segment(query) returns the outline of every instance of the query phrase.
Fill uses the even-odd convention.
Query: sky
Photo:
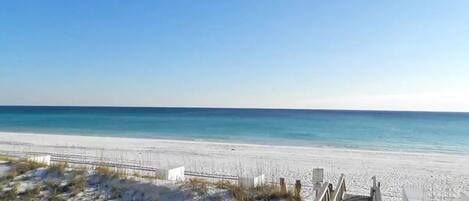
[[[343,1],[287,1],[283,0],[237,1],[202,0],[198,1],[163,1],[149,0],[129,1],[107,0],[53,1],[49,0],[33,1],[0,1],[0,105],[57,105],[112,106],[282,108],[450,111],[469,111],[469,1],[414,0],[367,1],[363,0]]]

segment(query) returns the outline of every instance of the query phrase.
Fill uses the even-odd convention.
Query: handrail
[[[315,198],[315,201],[331,201],[331,194],[330,190],[331,190],[329,187],[329,183],[325,182],[322,188],[321,189],[321,190],[318,197]]]
[[[341,174],[340,178],[339,179],[338,183],[334,192],[332,201],[341,201],[343,198],[346,191],[345,178],[344,174]]]

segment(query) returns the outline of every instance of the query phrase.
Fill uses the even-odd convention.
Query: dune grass
[[[48,171],[50,173],[56,173],[60,176],[63,176],[67,167],[68,167],[68,163],[66,162],[57,162],[59,163],[55,163],[49,166]]]
[[[191,188],[193,192],[197,193],[197,194],[202,196],[207,194],[208,190],[209,183],[207,180],[196,178],[191,178],[186,182],[186,186],[187,185]]]
[[[236,201],[247,201],[268,200],[272,200],[283,199],[291,201],[300,201],[302,197],[296,197],[291,191],[285,192],[287,193],[282,193],[279,186],[273,185],[264,185],[254,188],[250,188],[242,187],[232,182],[224,180],[222,180],[214,183],[215,187],[228,190]]]

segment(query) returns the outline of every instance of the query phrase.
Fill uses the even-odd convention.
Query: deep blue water
[[[218,109],[196,108],[136,108],[114,107],[56,107],[0,106],[0,132],[46,133],[53,134],[107,136],[129,137],[216,141],[245,143],[310,146],[329,146],[361,149],[430,152],[469,153],[469,113],[406,112],[362,111],[316,110],[255,109]]]

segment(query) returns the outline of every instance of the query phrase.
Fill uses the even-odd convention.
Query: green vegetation
[[[118,171],[114,170],[109,167],[105,166],[97,166],[95,169],[95,174],[102,177],[106,179],[116,179],[125,178],[126,176],[125,172],[123,171]]]
[[[159,200],[149,193],[148,189],[141,189],[135,185],[137,181],[126,179],[128,172],[105,166],[97,166],[94,170],[94,175],[88,175],[86,168],[70,168],[66,162],[55,163],[46,169],[37,171],[46,171],[48,174],[40,174],[40,179],[46,182],[39,182],[30,189],[20,192],[18,190],[19,183],[32,178],[35,174],[29,174],[22,176],[27,172],[46,166],[43,164],[25,160],[15,160],[11,159],[9,165],[11,168],[6,177],[0,179],[0,189],[7,189],[0,194],[0,201],[25,200],[39,200],[62,201],[72,198],[85,191],[88,185],[92,185],[97,190],[92,194],[88,196],[101,199],[104,192],[105,197],[120,200],[130,192],[134,198],[143,198],[151,200]],[[245,188],[229,181],[223,180],[216,182],[210,182],[206,180],[198,178],[190,178],[181,185],[189,189],[193,195],[211,200],[223,200],[225,194],[216,193],[212,195],[209,190],[214,188],[227,190],[222,193],[229,192],[236,201],[283,200],[294,201],[302,200],[293,195],[292,191],[282,193],[279,186],[273,185],[266,185],[255,188]],[[154,178],[151,174],[143,174],[134,171],[132,175],[132,179]]]
[[[245,188],[234,184],[228,181],[222,180],[215,183],[216,188],[224,189],[228,190],[232,194],[236,201],[247,201],[266,200],[270,200],[285,199],[291,201],[298,201],[302,198],[295,197],[291,191],[284,193],[281,192],[279,187],[275,185],[264,185],[259,187],[253,188]]]
[[[3,200],[7,201],[16,200],[18,195],[18,184],[14,184],[12,188],[4,193],[4,194],[0,199]]]
[[[60,185],[60,181],[57,179],[51,179],[46,181],[46,188],[50,193],[52,195],[51,198],[54,195],[59,194],[61,190],[59,185]]]
[[[0,156],[0,161],[4,161],[10,163],[14,161],[15,159],[12,158],[7,156],[1,155]]]
[[[25,173],[31,170],[38,169],[36,168],[46,167],[46,164],[36,162],[28,160],[18,160],[13,162],[13,166],[12,171],[15,171],[15,175],[20,175]]]
[[[71,191],[73,195],[75,195],[79,193],[84,191],[86,186],[86,180],[84,176],[76,176],[76,177],[72,179],[68,186]]]
[[[38,198],[40,196],[41,192],[44,188],[43,184],[42,183],[38,183],[34,188],[30,189],[23,193],[23,199],[26,200],[34,200],[34,198]]]
[[[197,193],[197,194],[202,196],[207,194],[208,190],[208,188],[209,182],[203,179],[194,178],[190,178],[187,182],[186,184],[191,188],[193,192]]]
[[[60,176],[63,176],[67,167],[68,167],[68,163],[66,162],[59,162],[57,163],[56,163],[52,165],[48,168],[48,172],[51,173],[56,173]]]
[[[10,169],[5,177],[1,178],[0,179],[0,185],[2,185],[6,184],[10,182],[16,177],[20,175],[24,174],[29,171],[39,168],[47,166],[44,164],[31,161],[23,159],[21,160],[17,160],[10,158],[2,156],[0,156],[1,159],[2,157],[2,160],[8,159],[11,169]],[[14,192],[9,192],[12,193]]]

